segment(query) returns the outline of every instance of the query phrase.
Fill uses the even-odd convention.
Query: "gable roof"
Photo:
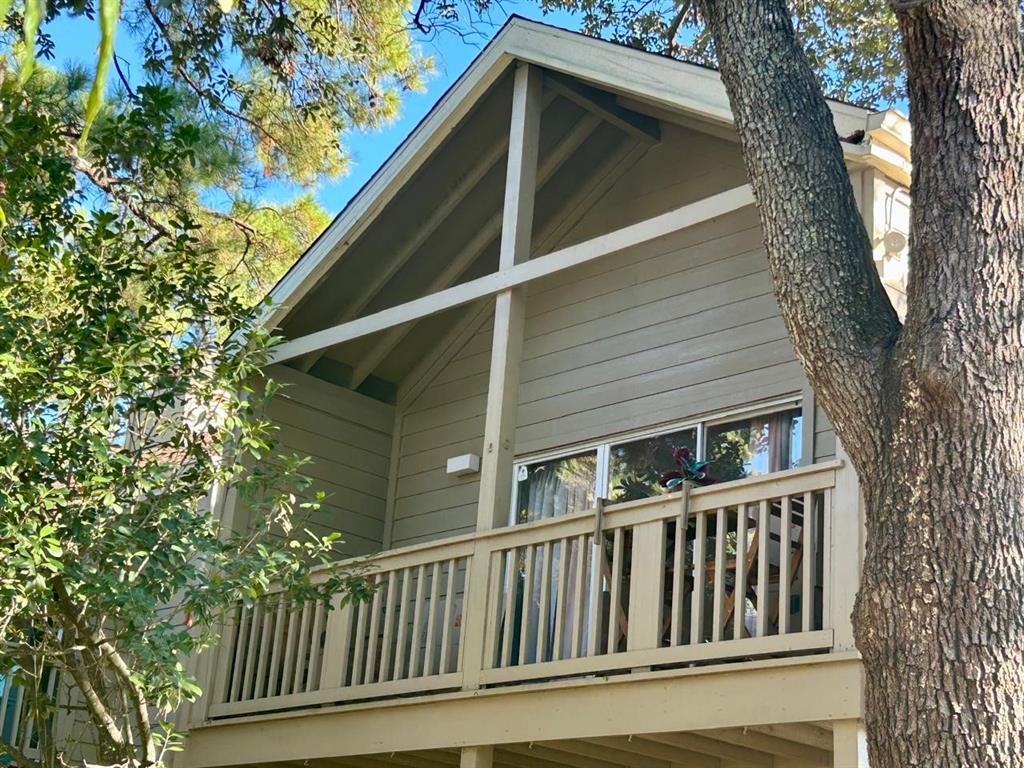
[[[717,70],[638,50],[533,21],[513,16],[425,117],[269,293],[273,305],[263,321],[277,326],[289,312],[329,271],[470,112],[514,61],[523,61],[585,81],[623,97],[641,100],[650,106],[694,118],[729,130],[733,121],[727,95]],[[845,135],[865,128],[868,110],[830,100],[838,133]]]

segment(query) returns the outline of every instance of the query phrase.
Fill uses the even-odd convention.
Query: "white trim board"
[[[753,204],[753,192],[748,184],[707,197],[668,212],[510,267],[415,300],[285,342],[276,347],[271,357],[271,363],[280,363],[313,351],[329,347],[435,314],[442,311],[475,301],[579,265],[659,238]]]

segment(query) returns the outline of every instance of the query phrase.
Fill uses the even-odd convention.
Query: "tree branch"
[[[65,656],[65,666],[74,680],[95,722],[119,752],[123,753],[127,745],[123,734],[89,679],[88,673],[82,666],[76,651],[73,650]],[[74,635],[80,637],[83,633],[80,618],[60,579],[54,579],[54,586],[58,608],[74,630]],[[73,646],[77,637],[68,638]]]
[[[146,211],[142,205],[118,187],[117,179],[111,177],[81,157],[73,147],[69,147],[69,153],[76,171],[87,177],[95,186],[115,199],[127,208],[133,215],[155,231],[157,235],[173,239],[174,234],[171,229]]]
[[[811,66],[795,36],[786,0],[697,0],[713,35],[764,232],[767,255],[781,311],[803,368],[858,470],[866,468],[882,449],[883,398],[892,350],[902,329],[874,267],[871,247],[854,195],[830,111]]]

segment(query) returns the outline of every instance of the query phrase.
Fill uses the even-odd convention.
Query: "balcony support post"
[[[477,524],[477,530],[488,530],[503,523],[508,514],[511,492],[515,423],[525,316],[525,288],[520,286],[497,293],[488,390]],[[529,260],[532,231],[542,93],[541,72],[534,67],[521,63],[515,73],[512,112],[499,260],[499,271]]]
[[[835,651],[855,650],[852,620],[853,605],[859,588],[864,538],[864,527],[859,484],[854,467],[837,439],[836,458],[843,461],[843,465],[837,470],[835,486],[830,495],[832,504],[830,523],[831,536],[830,549],[830,591],[829,600]]]
[[[520,286],[497,293],[484,432],[484,442],[478,502],[477,531],[486,531],[503,524],[510,510],[516,412],[525,320],[525,286]],[[535,67],[520,62],[515,74],[499,262],[499,271],[528,260],[530,255],[542,96],[541,72]],[[485,542],[477,542],[469,575],[465,614],[467,622],[462,658],[463,688],[478,688],[487,631],[487,602],[489,589],[490,555]]]
[[[493,746],[477,746],[473,747],[462,747],[460,757],[460,768],[492,768],[494,764],[494,751]]]
[[[838,720],[833,722],[833,765],[845,768],[869,768],[866,736],[863,721],[859,720]]]

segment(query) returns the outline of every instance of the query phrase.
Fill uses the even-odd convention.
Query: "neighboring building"
[[[310,474],[331,495],[315,522],[347,537],[341,557],[369,555],[380,587],[369,605],[294,609],[272,598],[239,614],[237,626],[199,670],[210,695],[191,711],[184,764],[193,768],[279,765],[320,767],[731,768],[864,767],[862,670],[848,620],[859,579],[862,526],[855,475],[800,370],[775,303],[759,225],[723,87],[716,72],[514,18],[273,292],[281,307],[269,319],[285,336],[271,374],[289,385],[270,410],[288,447],[315,457]],[[850,173],[891,296],[902,299],[910,134],[904,118],[831,103]],[[682,446],[709,460],[714,485],[666,494],[658,480]],[[246,525],[246,510],[228,495],[223,515],[237,528]]]

